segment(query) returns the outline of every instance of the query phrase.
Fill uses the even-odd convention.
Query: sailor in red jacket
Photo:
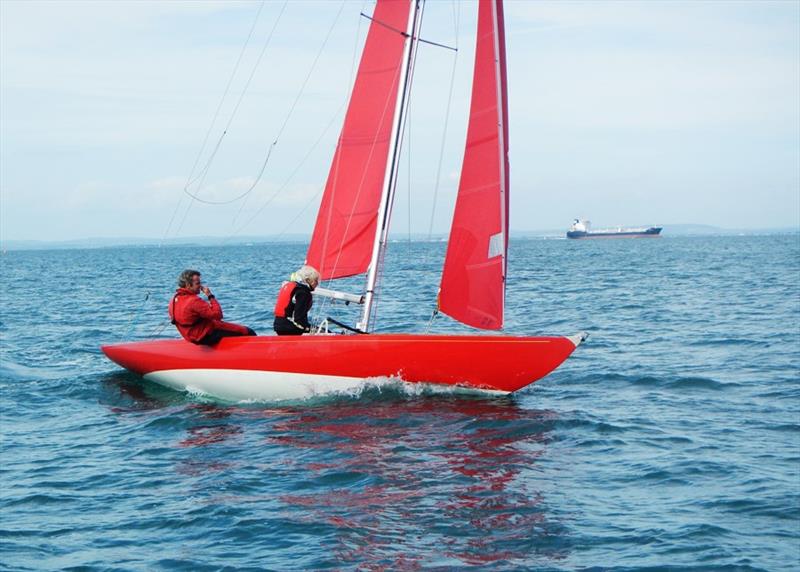
[[[204,345],[216,345],[223,337],[240,336],[253,336],[257,334],[250,328],[242,325],[222,321],[223,315],[222,308],[209,288],[202,284],[200,271],[192,270],[184,270],[178,278],[178,288],[170,302],[168,310],[171,321],[186,340],[193,343]],[[198,294],[202,291],[209,301],[204,301]]]

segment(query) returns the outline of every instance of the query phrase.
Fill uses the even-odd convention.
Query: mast
[[[492,1],[492,15],[494,34],[496,84],[498,106],[499,168],[500,172],[499,185],[501,228],[503,233],[504,248],[502,254],[502,273],[503,293],[501,297],[501,326],[503,321],[505,305],[505,296],[507,272],[507,255],[509,236],[509,197],[508,193],[509,173],[508,154],[507,91],[504,17],[502,0]]]
[[[389,146],[387,166],[383,183],[376,230],[367,278],[367,283],[361,320],[355,326],[360,330],[365,332],[369,331],[372,309],[377,283],[385,252],[396,186],[402,140],[408,108],[413,66],[418,44],[418,36],[421,20],[424,0],[412,0],[405,34],[407,40],[404,49],[400,80],[398,84],[399,96],[397,100],[392,129],[391,141]]]
[[[401,73],[407,58],[409,12],[414,0],[377,0],[350,95],[348,107],[333,157],[305,262],[317,269],[325,280],[368,274],[376,235],[379,228],[379,217],[387,171],[390,166],[390,146],[394,143],[398,102],[402,92]]]

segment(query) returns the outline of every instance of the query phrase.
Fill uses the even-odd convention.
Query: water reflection
[[[230,419],[234,408],[230,407],[220,407],[208,404],[196,404],[188,408],[196,415],[192,416],[207,420],[214,423],[193,425],[188,428],[189,436],[178,443],[180,447],[199,447],[223,443],[242,434],[244,430],[238,424],[228,423],[222,423],[218,421]]]
[[[544,453],[553,413],[520,409],[513,400],[451,399],[435,398],[391,403],[353,404],[303,411],[274,425],[269,441],[286,447],[296,457],[303,449],[325,450],[328,462],[309,462],[302,466],[309,492],[283,495],[290,516],[311,525],[328,524],[336,529],[334,551],[339,563],[381,563],[378,567],[413,568],[424,565],[530,563],[532,559],[559,560],[566,556],[565,528],[548,515],[535,478],[537,459]]]
[[[104,375],[101,379],[101,392],[98,401],[112,412],[119,413],[142,411],[157,411],[169,406],[187,402],[186,394],[179,393],[143,379],[138,375],[124,371],[115,371],[114,373]]]
[[[303,407],[225,406],[184,401],[176,411],[174,401],[161,401],[139,385],[122,382],[109,406],[117,411],[161,408],[172,429],[176,472],[192,480],[182,484],[207,506],[234,510],[251,517],[248,534],[264,534],[291,523],[306,531],[306,541],[321,545],[332,560],[343,566],[410,569],[426,566],[490,565],[492,569],[553,566],[568,556],[571,543],[566,527],[550,512],[538,477],[547,472],[547,446],[556,421],[554,412],[525,409],[514,400],[445,396],[369,395]],[[252,522],[263,522],[255,532]]]

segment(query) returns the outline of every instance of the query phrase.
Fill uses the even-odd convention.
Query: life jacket
[[[297,286],[297,282],[286,282],[281,286],[274,309],[274,313],[276,317],[286,318],[288,308],[292,300],[293,293]]]
[[[194,292],[185,288],[179,288],[170,300],[168,307],[168,313],[171,321],[185,339],[196,344],[212,331],[221,328],[222,310],[215,298],[211,297],[207,303],[202,301]]]
[[[170,320],[173,325],[186,327],[187,328],[192,326],[196,324],[201,319],[196,319],[190,322],[177,321],[175,313],[175,306],[176,302],[181,295],[188,295],[180,289],[179,289],[173,297],[170,302],[168,309]]]
[[[275,316],[281,318],[288,318],[291,320],[293,316],[288,315],[289,306],[294,302],[293,298],[295,291],[298,286],[298,282],[291,281],[284,283],[279,291],[274,310]]]

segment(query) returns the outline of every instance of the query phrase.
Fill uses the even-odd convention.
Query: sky
[[[0,240],[66,240],[93,237],[229,237],[311,233],[358,57],[368,23],[359,13],[371,13],[374,3],[360,0],[281,1],[93,2],[0,0]],[[510,141],[512,230],[566,229],[575,217],[591,219],[595,225],[705,224],[729,228],[800,227],[800,1],[629,1],[549,2],[513,0],[506,2]],[[465,139],[474,52],[476,2],[428,0],[422,37],[457,48],[458,52],[428,45],[420,47],[393,221],[393,233],[447,233],[453,207]],[[210,165],[196,196],[229,204],[208,205],[190,200],[182,190],[197,166]],[[257,176],[271,148],[262,177]],[[243,199],[233,200],[257,183]]]

